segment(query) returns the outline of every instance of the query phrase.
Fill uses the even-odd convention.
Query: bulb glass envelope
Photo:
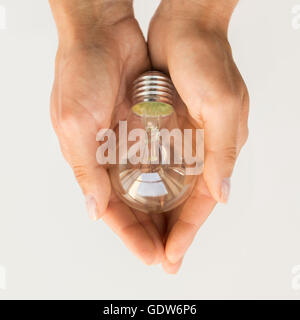
[[[176,114],[172,106],[166,104],[153,102],[143,102],[143,105],[134,105],[127,120],[128,140],[130,140],[130,131],[141,129],[144,135],[140,136],[140,143],[144,148],[138,149],[134,147],[136,140],[132,141],[127,141],[125,156],[127,161],[122,160],[120,164],[110,167],[110,173],[113,187],[119,197],[131,207],[140,211],[147,212],[163,212],[168,211],[176,207],[186,200],[191,193],[197,179],[197,175],[186,174],[186,170],[192,165],[187,164],[182,156],[183,146],[184,140],[182,134],[183,131],[179,128]],[[164,140],[161,135],[162,129],[169,133],[169,139]],[[180,133],[179,140],[172,136],[174,129]],[[117,147],[120,145],[118,140]],[[203,158],[199,160],[203,162]]]

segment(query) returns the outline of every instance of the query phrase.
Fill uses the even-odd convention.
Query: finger
[[[183,258],[182,258],[177,262],[175,263],[171,263],[165,256],[162,262],[162,266],[165,272],[169,274],[177,274],[182,264]]]
[[[119,236],[128,249],[132,252],[147,265],[151,265],[156,261],[157,255],[157,249],[155,244],[149,235],[133,213],[125,204],[118,200],[114,200],[109,203],[107,210],[103,216],[104,222]]]
[[[210,192],[216,201],[226,203],[228,200],[230,192],[230,178],[238,155],[248,136],[248,127],[249,97],[246,87],[244,93],[241,98],[235,98],[231,97],[223,102],[223,107],[208,106],[203,113],[205,134],[205,156],[204,177]]]
[[[181,213],[184,206],[184,203],[179,206],[175,208],[171,211],[166,213],[167,217],[167,223],[165,235],[165,244],[166,244],[168,237],[173,227],[178,220],[178,217],[179,219]]]
[[[225,203],[228,201],[230,190],[230,180],[237,156],[238,152],[239,115],[240,105],[241,101],[228,99],[228,101],[219,101],[220,106],[212,105],[207,106],[204,108],[205,112],[203,113],[205,136],[205,154],[204,177],[210,192],[217,201]]]
[[[216,202],[209,193],[203,177],[199,177],[198,181],[189,200],[186,202],[180,215],[177,221],[174,225],[169,234],[166,245],[166,256],[169,261],[174,264],[178,262],[184,255],[191,244],[198,230],[208,217],[215,206]]]
[[[163,242],[164,244],[164,236],[166,232],[166,214],[164,213],[150,213],[151,218],[158,231]]]
[[[152,240],[156,248],[156,256],[152,264],[156,264],[161,263],[162,260],[164,255],[164,245],[162,239],[162,237],[159,231],[153,221],[151,217],[151,215],[141,212],[135,211],[134,213],[137,219],[144,228],[147,233]]]
[[[241,149],[245,144],[248,138],[249,132],[248,126],[249,108],[249,94],[247,89],[245,85],[245,91],[242,100],[242,106],[240,114],[239,130],[238,137],[238,144],[237,142],[238,148],[238,154],[241,150]]]

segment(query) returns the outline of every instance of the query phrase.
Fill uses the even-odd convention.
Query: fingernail
[[[167,257],[168,262],[172,264],[175,264],[179,262],[182,257],[183,256],[172,255],[168,254]]]
[[[162,265],[165,272],[171,275],[176,275],[180,269],[181,265],[182,265],[183,257],[178,261],[178,262],[174,264],[170,262],[167,258],[163,261]]]
[[[222,182],[221,189],[221,202],[226,203],[227,203],[229,198],[230,192],[230,187],[231,183],[230,182],[230,178],[224,178]]]
[[[94,221],[98,220],[98,217],[97,204],[95,199],[94,196],[90,195],[86,195],[88,196],[85,196],[87,210],[89,218]]]

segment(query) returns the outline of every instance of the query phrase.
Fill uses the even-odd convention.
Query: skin
[[[189,119],[196,127],[205,127],[205,166],[203,175],[199,179],[198,184],[190,198],[179,213],[169,213],[167,220],[168,236],[165,247],[165,254],[169,262],[176,263],[181,260],[197,232],[209,215],[217,202],[227,203],[229,190],[229,181],[237,157],[248,136],[248,127],[249,95],[245,84],[233,60],[230,46],[227,39],[227,29],[231,14],[238,1],[208,1],[162,0],[161,4],[152,20],[149,30],[148,43],[151,60],[154,69],[163,70],[169,73],[182,100],[176,103],[186,105]],[[225,193],[223,189],[223,183],[227,184]]]
[[[148,265],[161,263],[166,273],[175,273],[179,270],[184,256],[198,230],[210,214],[217,202],[227,202],[230,178],[236,158],[248,135],[247,123],[249,99],[246,87],[233,60],[227,37],[227,29],[231,14],[237,2],[233,0],[163,0],[149,25],[148,48],[134,17],[131,0],[49,0],[59,33],[59,46],[56,59],[55,78],[51,100],[51,115],[53,126],[58,137],[63,155],[73,169],[76,178],[86,198],[90,217],[95,221],[101,217],[122,240],[129,249]],[[97,164],[95,156],[97,147],[96,134],[101,128],[115,127],[120,119],[124,119],[131,104],[128,93],[132,82],[139,74],[152,68],[169,73],[180,96],[175,103],[176,110],[195,126],[205,128],[205,168],[191,196],[185,204],[166,214],[146,214],[134,211],[118,200],[111,188],[108,174],[105,169]]]

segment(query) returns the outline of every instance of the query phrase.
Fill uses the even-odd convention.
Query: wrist
[[[239,0],[162,0],[160,6],[158,10],[158,14],[161,14],[170,19],[185,19],[192,20],[200,24],[202,28],[217,31],[227,35],[227,31],[231,16],[238,1]]]
[[[134,17],[133,10],[132,0],[49,0],[50,4],[56,24],[58,32],[60,44],[68,45],[74,43],[90,43],[98,39],[111,26],[125,19]]]

